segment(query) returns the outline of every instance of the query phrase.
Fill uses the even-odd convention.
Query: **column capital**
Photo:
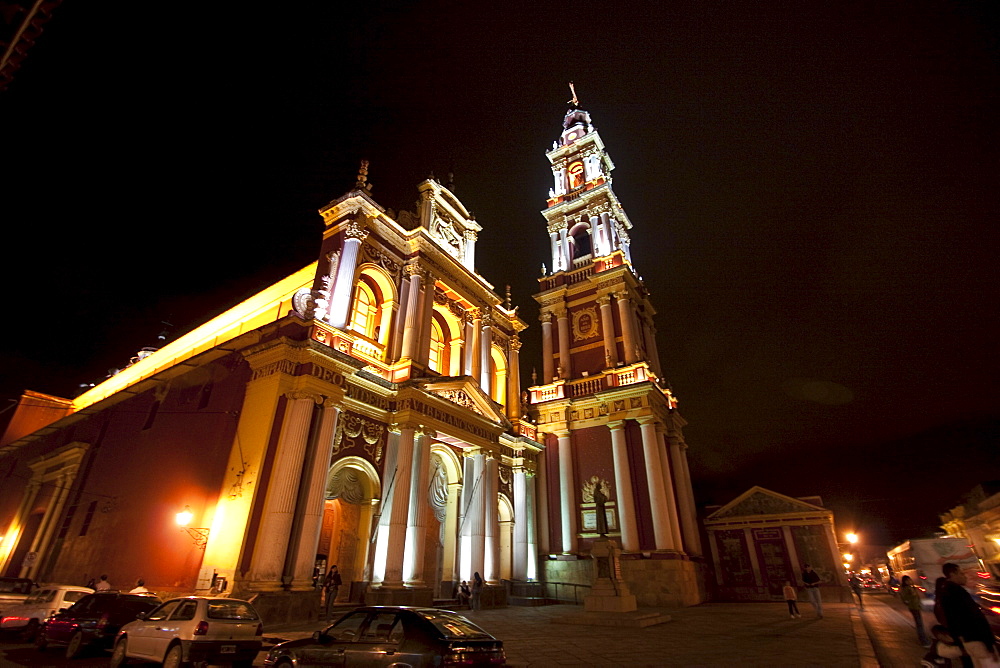
[[[512,351],[518,351],[522,348],[522,343],[519,337],[516,334],[511,337],[510,342],[510,347]]]
[[[351,221],[344,229],[344,236],[348,239],[356,239],[360,242],[365,240],[369,233],[365,228],[363,224],[360,224],[356,221]]]
[[[635,419],[640,425],[644,425],[652,423],[658,426],[662,424],[655,416],[642,416]]]
[[[625,420],[613,420],[606,423],[609,429],[613,431],[623,429],[625,424]]]
[[[437,438],[437,431],[432,428],[427,426],[422,425],[416,428],[416,433],[426,437],[433,438]]]
[[[422,278],[425,272],[419,265],[417,261],[412,260],[404,264],[403,269],[404,273],[408,276],[417,276]]]
[[[553,432],[554,435],[561,440],[561,439],[570,437],[571,433],[569,430],[558,430]]]
[[[625,301],[629,299],[629,293],[627,289],[619,290],[613,293],[615,298],[619,301]]]
[[[323,405],[327,399],[320,395],[308,392],[300,391],[294,391],[286,392],[284,396],[289,400],[295,401],[300,400],[311,400],[314,404]]]
[[[599,306],[610,306],[611,300],[611,294],[607,293],[599,296],[595,299]]]
[[[539,321],[543,324],[551,324],[551,319],[553,314],[549,311],[542,311],[539,316]]]

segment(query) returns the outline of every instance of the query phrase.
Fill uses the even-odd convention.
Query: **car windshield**
[[[447,639],[493,638],[491,635],[460,615],[447,611],[435,611],[423,610],[417,613],[433,624],[440,633]]]
[[[29,594],[32,585],[31,580],[16,578],[0,578],[0,593]]]
[[[88,592],[80,591],[67,591],[64,593],[63,602],[65,603],[69,603],[77,601],[81,599]]]
[[[41,590],[31,595],[25,600],[25,604],[37,604],[52,601],[55,596],[56,592],[55,590]]]
[[[254,621],[258,620],[258,615],[252,606],[245,601],[221,599],[223,600],[212,600],[208,601],[207,617],[211,619],[234,620],[245,620]]]

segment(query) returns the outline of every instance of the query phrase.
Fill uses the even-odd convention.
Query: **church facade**
[[[159,349],[141,351],[128,367],[72,400],[26,391],[0,443],[0,530],[0,574],[71,583],[106,573],[119,589],[142,577],[152,590],[162,592],[221,591],[256,598],[270,620],[306,617],[315,607],[314,575],[336,563],[343,577],[342,600],[423,605],[451,597],[455,584],[480,572],[488,583],[486,602],[504,603],[504,582],[540,582],[568,567],[580,578],[596,527],[594,487],[603,484],[607,531],[620,539],[627,554],[673,575],[655,601],[699,602],[697,533],[680,416],[661,375],[648,296],[632,266],[628,248],[629,223],[610,189],[610,162],[586,112],[573,110],[550,159],[557,181],[547,208],[553,267],[541,280],[544,381],[522,393],[519,352],[526,323],[475,269],[476,240],[482,228],[450,189],[431,179],[420,184],[418,210],[392,213],[372,199],[364,163],[354,189],[320,210],[325,226],[318,260]]]

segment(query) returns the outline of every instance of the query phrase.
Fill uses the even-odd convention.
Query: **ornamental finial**
[[[355,189],[370,192],[373,184],[367,183],[367,179],[369,162],[368,160],[361,160],[356,184],[355,185]]]
[[[575,87],[573,82],[569,82],[569,86],[571,90],[572,95],[572,99],[568,103],[574,104],[574,107],[579,107],[579,101],[576,94]]]

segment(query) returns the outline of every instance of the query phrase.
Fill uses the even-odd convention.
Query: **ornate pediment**
[[[811,513],[827,513],[827,509],[759,487],[754,487],[738,497],[731,502],[709,516],[708,520],[715,520],[760,515],[773,515]]]
[[[505,424],[507,420],[500,406],[490,399],[480,388],[470,376],[439,379],[421,384],[426,391],[494,422]]]

